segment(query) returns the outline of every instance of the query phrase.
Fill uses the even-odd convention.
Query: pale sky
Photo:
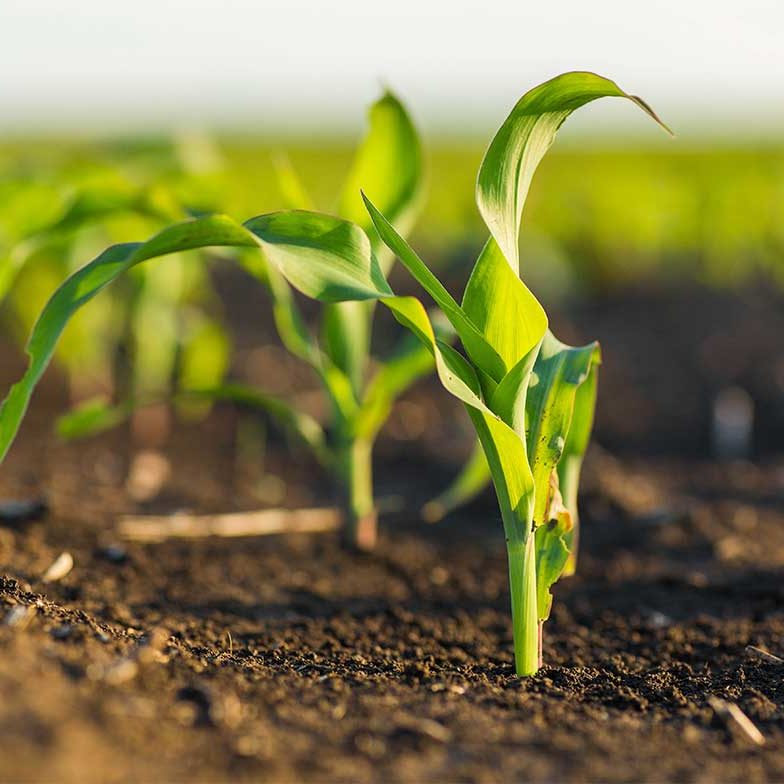
[[[695,128],[726,136],[745,126],[754,135],[773,136],[784,128],[784,0],[551,0],[547,2],[442,0],[293,0],[275,2],[243,0],[0,0],[0,131],[34,129],[152,130],[188,126],[268,130],[300,124],[335,130],[354,129],[365,105],[385,82],[402,95],[426,130],[472,132],[497,123],[526,89],[560,71],[575,69],[596,70],[646,98],[670,124],[687,137]],[[635,133],[650,126],[626,104],[605,101],[602,107],[590,107],[590,126]]]

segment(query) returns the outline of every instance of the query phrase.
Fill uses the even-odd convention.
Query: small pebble
[[[120,544],[111,544],[104,547],[99,550],[99,555],[109,562],[117,564],[125,563],[128,559],[127,551]]]
[[[55,560],[44,573],[41,578],[44,583],[56,582],[68,575],[73,568],[74,564],[72,556],[67,552],[63,552]]]
[[[53,638],[58,640],[62,640],[66,639],[71,636],[72,632],[72,627],[68,624],[63,624],[52,629],[50,633]]]

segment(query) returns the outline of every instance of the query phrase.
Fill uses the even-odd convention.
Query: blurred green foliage
[[[537,184],[527,204],[522,233],[523,255],[535,285],[547,287],[604,288],[643,278],[684,275],[720,285],[732,285],[764,272],[784,285],[784,146],[734,147],[672,143],[649,148],[592,144],[579,148],[573,143],[555,148],[537,174]],[[126,180],[149,182],[154,171],[181,203],[205,212],[219,204],[222,212],[247,217],[280,208],[281,198],[272,169],[272,157],[284,148],[316,204],[329,206],[334,198],[334,187],[350,165],[353,139],[225,139],[216,148],[197,135],[173,143],[153,140],[102,143],[27,140],[0,144],[0,248],[8,241],[8,226],[29,230],[28,202],[38,205],[39,215],[53,214],[57,204],[40,184],[41,178],[75,184],[91,179],[110,161]],[[432,140],[428,142],[429,193],[424,212],[413,234],[413,243],[427,249],[443,265],[452,260],[472,262],[483,241],[482,224],[473,202],[473,180],[484,149],[476,143]],[[25,181],[24,202],[9,192],[9,182]],[[127,232],[117,231],[112,239],[124,239]]]
[[[531,269],[534,285],[555,287],[567,283],[578,289],[619,285],[642,278],[684,275],[718,285],[732,285],[764,273],[784,284],[784,146],[761,148],[693,147],[674,142],[648,149],[623,146],[581,149],[557,146],[541,166],[524,215],[522,235],[522,259]],[[412,239],[442,260],[455,258],[471,264],[484,239],[483,225],[473,202],[473,182],[484,149],[474,143],[430,143],[428,200]],[[277,196],[269,174],[269,154],[274,145],[231,143],[225,149],[233,210],[275,208]],[[347,167],[349,149],[342,144],[308,145],[287,145],[288,153],[310,192],[320,204],[329,203],[329,184]]]

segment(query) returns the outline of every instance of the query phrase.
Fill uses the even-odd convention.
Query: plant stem
[[[515,661],[516,674],[521,677],[535,674],[540,666],[540,650],[541,640],[537,609],[535,539],[534,535],[530,534],[525,542],[508,546],[508,552]]]
[[[367,439],[357,439],[345,443],[340,454],[340,468],[344,485],[346,518],[344,535],[347,545],[362,551],[374,550],[377,539],[377,515],[374,503],[372,472],[372,441]]]

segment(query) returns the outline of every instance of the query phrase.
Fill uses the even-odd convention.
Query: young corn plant
[[[56,358],[66,371],[73,400],[78,403],[75,413],[63,420],[63,434],[79,434],[104,428],[116,417],[99,415],[104,407],[93,395],[118,397],[128,409],[127,400],[165,395],[172,383],[194,375],[191,369],[196,366],[202,385],[220,383],[227,364],[229,350],[225,331],[208,312],[214,300],[205,266],[188,263],[184,258],[173,258],[164,266],[138,269],[122,287],[80,317],[59,346]],[[113,163],[93,164],[75,181],[68,171],[38,171],[35,182],[14,188],[11,180],[5,184],[15,191],[16,236],[7,231],[0,266],[0,297],[18,332],[27,335],[50,290],[82,261],[89,249],[100,250],[110,238],[150,232],[188,215],[175,191],[190,174],[179,169],[169,173],[170,154],[150,172],[147,166],[130,176]],[[120,371],[116,361],[122,346],[130,349],[131,362]],[[197,196],[195,187],[190,187],[190,197]],[[155,178],[156,185],[143,184]]]
[[[226,246],[238,248],[241,265],[264,282],[271,296],[274,320],[282,342],[291,353],[305,362],[317,373],[331,403],[331,421],[327,432],[316,420],[284,400],[236,383],[183,391],[187,394],[232,401],[264,410],[307,445],[343,491],[347,542],[360,549],[371,550],[376,540],[376,514],[372,482],[372,451],[375,438],[389,415],[395,399],[417,379],[433,369],[432,355],[419,341],[407,336],[369,378],[368,370],[375,297],[368,293],[383,284],[394,256],[381,242],[361,201],[360,186],[371,192],[402,233],[410,228],[421,201],[422,183],[421,151],[417,133],[402,103],[388,91],[370,110],[370,127],[350,170],[338,210],[348,221],[297,209],[252,219],[241,226],[220,215],[172,226],[145,244],[114,246],[67,280],[47,305],[33,331],[28,348],[31,358],[30,371],[11,392],[0,414],[0,453],[9,446],[36,382],[46,366],[65,322],[104,286],[146,259],[199,247]],[[68,421],[72,430],[83,432],[118,423],[134,406],[122,404],[119,408],[90,407]],[[325,303],[319,340],[309,333],[292,292],[295,288]],[[291,171],[280,174],[289,202],[308,202],[303,190]],[[328,271],[326,280],[319,279],[321,266]],[[370,257],[374,261],[366,270],[360,267]],[[262,253],[247,253],[249,246]]]
[[[432,356],[417,340],[403,339],[390,356],[378,362],[378,369],[370,376],[371,344],[375,307],[374,301],[325,304],[319,323],[320,344],[306,337],[288,284],[271,269],[266,276],[272,300],[277,330],[284,346],[316,371],[330,403],[331,415],[327,437],[319,437],[316,454],[341,489],[346,524],[344,537],[351,546],[368,551],[374,547],[377,536],[377,518],[373,487],[372,457],[374,442],[397,397],[423,375],[432,370]],[[371,249],[383,274],[387,275],[394,259],[374,228],[362,201],[361,189],[374,195],[397,230],[405,236],[412,228],[423,202],[423,170],[421,146],[417,132],[405,106],[388,90],[370,107],[368,132],[358,148],[334,210],[337,215],[361,227],[369,238]],[[276,159],[277,180],[287,208],[312,209],[311,197],[285,156]],[[285,402],[264,395],[257,398],[259,405],[286,425],[303,419]]]
[[[376,290],[362,294],[379,300],[431,351],[442,386],[464,404],[475,428],[495,486],[507,543],[516,673],[521,676],[533,675],[542,664],[542,626],[550,614],[552,586],[565,570],[574,541],[573,522],[579,466],[589,433],[599,353],[597,343],[575,348],[562,343],[549,331],[546,312],[521,279],[518,240],[524,203],[534,172],[562,124],[575,109],[604,96],[626,97],[658,121],[651,109],[640,99],[621,90],[614,82],[590,72],[569,72],[544,83],[524,95],[494,137],[481,164],[476,189],[477,205],[491,235],[477,260],[459,304],[367,196],[364,201],[378,236],[405,266],[452,325],[465,354],[439,339],[420,299],[394,296],[371,250],[359,264]]]

